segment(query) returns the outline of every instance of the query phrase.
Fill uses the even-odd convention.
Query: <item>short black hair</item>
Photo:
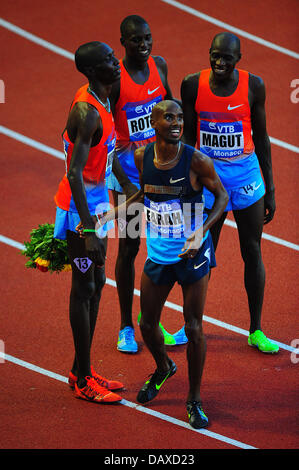
[[[218,38],[229,40],[230,42],[234,42],[236,45],[237,52],[239,53],[241,52],[241,48],[240,41],[239,37],[232,33],[228,32],[223,32],[216,34],[212,41],[210,50],[212,49],[217,39],[220,39]]]
[[[82,45],[76,50],[75,55],[75,63],[78,70],[80,72],[86,75],[85,71],[87,67],[96,65],[97,60],[96,57],[96,51],[98,51],[98,48],[102,46],[103,43],[102,43],[98,41],[91,41],[93,42],[86,43]]]
[[[126,37],[128,30],[130,25],[148,25],[147,21],[145,19],[138,15],[129,15],[121,22],[120,29],[121,37]]]

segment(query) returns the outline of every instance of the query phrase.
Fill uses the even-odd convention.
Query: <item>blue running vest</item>
[[[202,191],[194,191],[190,182],[190,168],[194,148],[185,144],[180,159],[175,167],[168,170],[160,170],[154,166],[154,143],[150,143],[146,147],[144,154],[143,165],[144,205],[146,225],[146,234],[148,258],[158,264],[172,264],[182,261],[178,256],[182,251],[187,238],[202,225],[207,218],[207,214],[203,212],[204,207]],[[204,240],[209,235],[207,231]]]

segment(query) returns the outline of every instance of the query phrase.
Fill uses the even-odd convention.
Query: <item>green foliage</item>
[[[70,264],[67,249],[67,245],[66,240],[61,240],[53,238],[54,230],[54,224],[42,224],[44,225],[39,225],[37,229],[33,229],[30,235],[30,241],[24,243],[25,249],[20,253],[29,259],[28,260],[25,265],[28,268],[36,268],[35,260],[39,258],[50,261],[48,268],[49,272],[61,272],[65,265]]]

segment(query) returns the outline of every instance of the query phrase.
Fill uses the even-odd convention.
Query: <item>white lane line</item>
[[[153,417],[170,423],[205,436],[242,449],[257,449],[255,447],[209,430],[201,429],[197,430],[191,427],[188,423],[170,416],[142,406],[133,402],[122,399],[120,404],[136,410],[137,411],[153,416]],[[68,378],[61,375],[22,360],[0,351],[1,362],[6,361],[11,362],[15,364],[40,374],[62,382],[67,384]]]
[[[164,3],[168,4],[189,14],[205,21],[213,24],[221,28],[232,32],[247,39],[251,40],[263,46],[277,51],[283,54],[287,55],[296,59],[299,59],[299,53],[296,52],[283,47],[252,34],[226,23],[208,15],[199,11],[180,2],[173,0],[160,0]]]
[[[0,125],[0,133],[1,133],[11,138],[34,148],[62,160],[66,160],[65,159],[63,152],[59,151],[41,143],[9,129],[5,127]],[[293,243],[265,233],[263,233],[261,237],[277,244],[290,248],[296,251],[299,251],[299,245]],[[225,224],[233,228],[237,228],[235,221],[225,220]]]
[[[0,26],[32,42],[49,50],[70,60],[74,60],[74,54],[70,53],[70,52],[43,39],[7,21],[0,17]]]
[[[233,332],[248,337],[248,331],[206,315],[203,315],[203,320],[214,325],[219,327]],[[24,245],[12,239],[0,234],[0,242],[18,249],[22,250],[26,247]],[[282,349],[295,353],[299,353],[296,348],[272,339],[270,340],[276,344]],[[172,302],[166,301],[164,306],[181,313],[183,312],[183,307]],[[106,284],[116,288],[116,282],[114,279],[106,278]],[[140,290],[134,288],[134,295],[140,298]]]
[[[263,232],[262,237],[263,238],[274,243],[281,245],[294,250],[297,251],[299,250],[299,245],[287,241],[271,235]],[[225,224],[233,228],[237,229],[237,226],[235,222],[231,220],[227,219],[225,220]]]
[[[269,137],[271,143],[280,147],[286,149],[295,153],[299,153],[299,147],[293,145],[275,138],[271,137]]]
[[[47,154],[51,155],[62,160],[66,160],[65,159],[63,152],[59,151],[48,146],[42,143],[25,136],[19,133],[9,129],[1,125],[0,126],[0,133],[1,133],[13,139]]]
[[[0,19],[0,26],[1,26],[41,46],[55,53],[71,60],[74,60],[74,54],[51,43],[42,39],[37,36],[26,31],[1,18]],[[270,140],[273,144],[286,149],[295,153],[299,153],[299,147],[293,145],[276,138],[270,137]],[[198,13],[199,14],[194,16],[203,15],[206,17],[211,18],[206,15]],[[223,25],[229,26],[224,23],[220,22]],[[185,7],[189,10],[194,10],[187,7]],[[178,4],[178,2],[173,2]],[[166,1],[162,0],[160,1]]]

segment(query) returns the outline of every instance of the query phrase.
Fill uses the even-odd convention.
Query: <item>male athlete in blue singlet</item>
[[[210,268],[216,266],[213,246],[209,229],[221,216],[228,202],[228,196],[213,166],[212,160],[190,146],[182,144],[180,140],[183,130],[183,111],[176,102],[167,100],[159,103],[152,109],[151,124],[156,133],[156,142],[135,150],[135,162],[140,178],[141,191],[127,201],[127,205],[144,196],[144,204],[148,258],[145,263],[141,281],[141,306],[142,314],[140,326],[143,338],[157,365],[156,371],[140,390],[137,397],[138,402],[146,403],[155,398],[164,382],[176,372],[176,364],[167,356],[163,335],[159,326],[159,322],[163,306],[176,281],[181,285],[184,299],[184,309],[185,330],[188,339],[187,352],[189,379],[189,390],[187,398],[187,410],[190,424],[196,429],[208,426],[208,419],[202,408],[200,392],[201,379],[205,360],[206,345],[202,327],[202,319],[207,289]],[[209,215],[203,214],[202,193],[204,185],[216,198]],[[111,216],[106,215],[100,223],[105,223]],[[117,216],[121,208],[117,208],[115,212]]]

